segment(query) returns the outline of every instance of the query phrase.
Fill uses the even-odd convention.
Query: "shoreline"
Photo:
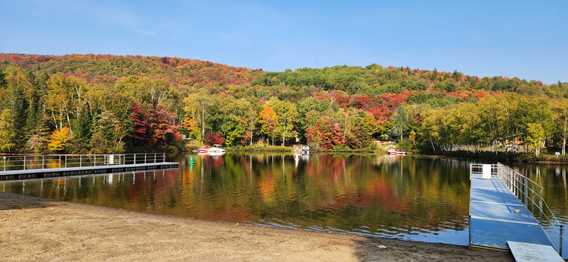
[[[411,157],[428,158],[442,158],[465,159],[474,159],[490,161],[496,161],[508,163],[546,164],[555,165],[568,165],[568,157],[563,157],[557,158],[550,155],[543,156],[540,158],[535,158],[529,155],[504,156],[499,153],[489,153],[493,155],[482,154],[454,152],[455,153],[437,154],[409,153],[407,156]],[[313,150],[312,154],[348,155],[381,155],[389,156],[385,151],[365,149],[352,149],[350,150]],[[289,154],[293,153],[292,147],[285,146],[286,148],[273,149],[269,148],[249,148],[245,147],[239,148],[227,148],[227,152],[236,153],[254,153],[258,154],[269,153],[276,153]]]
[[[386,239],[373,239],[352,235],[276,228],[251,224],[209,221],[144,213],[82,204],[52,201],[10,193],[0,193],[0,243],[8,243],[3,250],[3,254],[7,261],[67,260],[80,261],[96,261],[112,259],[118,261],[156,260],[205,261],[245,260],[250,261],[413,261],[513,261],[509,253],[484,250],[472,250],[465,247]]]

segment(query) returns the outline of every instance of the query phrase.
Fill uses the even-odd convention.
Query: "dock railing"
[[[0,155],[0,171],[14,171],[21,170],[44,169],[90,167],[118,165],[151,164],[149,163],[163,163],[167,161],[165,153],[130,153],[128,154],[55,154],[41,155],[31,154],[9,155]]]
[[[562,257],[563,254],[563,244],[564,226],[547,204],[544,198],[544,190],[543,186],[519,171],[503,164],[499,163],[492,167],[492,172],[501,178],[507,188],[520,200],[521,200],[533,214],[541,223],[540,223],[554,247]]]

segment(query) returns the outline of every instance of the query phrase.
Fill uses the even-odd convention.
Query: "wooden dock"
[[[549,236],[539,222],[527,207],[515,194],[510,188],[512,182],[504,180],[502,176],[497,175],[497,168],[509,168],[502,165],[499,167],[489,165],[490,173],[488,176],[486,172],[471,172],[470,207],[470,246],[487,248],[509,250],[508,242],[535,244],[542,246],[549,247],[554,250],[558,250],[562,244],[555,243]],[[526,191],[520,194],[528,194],[528,186]],[[515,179],[513,183],[517,183]]]
[[[175,162],[167,161],[165,154],[143,154],[123,154],[119,155],[115,154],[99,155],[59,155],[37,156],[15,156],[3,157],[4,163],[4,167],[0,172],[0,181],[19,180],[48,178],[77,175],[100,174],[109,173],[148,170],[177,168],[179,163]]]

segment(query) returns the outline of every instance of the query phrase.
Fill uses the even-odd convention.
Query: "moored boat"
[[[212,147],[204,146],[193,151],[199,155],[219,156],[224,155],[226,151],[224,150],[226,149],[221,148],[217,145],[216,145]]]
[[[226,151],[225,150],[225,149],[218,147],[211,147],[210,149],[209,147],[207,154],[211,156],[217,156],[224,155]]]
[[[407,154],[407,152],[398,150],[396,149],[390,149],[387,151],[388,155],[399,156],[406,156]]]

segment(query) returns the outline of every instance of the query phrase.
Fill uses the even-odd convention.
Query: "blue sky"
[[[171,56],[208,60],[233,65],[276,71],[288,68],[378,64],[450,71],[457,70],[469,74],[485,76],[504,75],[549,82],[568,81],[568,0],[528,1],[521,0],[467,1],[426,0],[388,1],[341,1],[337,0],[319,1],[212,1],[106,1],[52,0],[48,1],[0,0],[0,52],[48,54],[90,53]]]

